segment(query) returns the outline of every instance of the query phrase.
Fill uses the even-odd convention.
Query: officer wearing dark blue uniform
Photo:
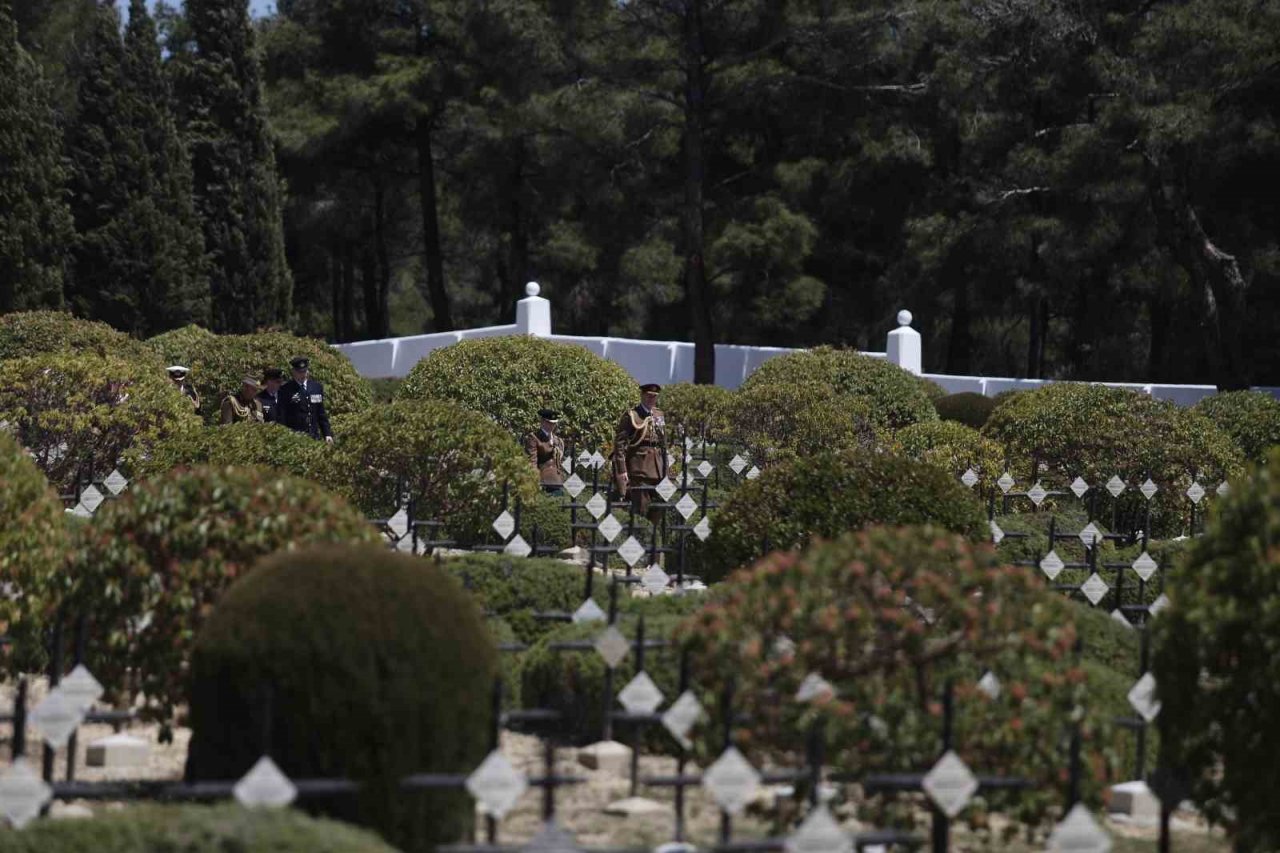
[[[293,378],[280,388],[276,420],[293,430],[302,432],[318,440],[323,438],[328,444],[334,441],[326,408],[323,384],[309,376],[309,358],[297,357],[290,361]]]

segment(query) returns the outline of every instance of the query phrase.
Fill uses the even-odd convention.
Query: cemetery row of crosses
[[[1151,414],[1215,431],[1200,457],[1193,442],[1126,457],[1119,441],[1096,458],[1073,458],[1070,432],[1027,451],[1013,398],[990,409],[984,425],[947,420],[913,377],[906,386],[923,401],[910,417],[865,431],[756,422],[761,384],[737,391],[670,388],[668,475],[652,488],[657,524],[636,512],[610,476],[611,445],[589,445],[592,423],[573,423],[562,488],[540,489],[516,441],[521,431],[477,405],[407,381],[391,403],[337,415],[332,448],[267,423],[222,427],[192,422],[138,436],[98,470],[42,486],[65,528],[50,576],[76,580],[39,587],[40,607],[13,608],[9,642],[26,667],[10,672],[12,761],[0,779],[0,811],[18,832],[40,832],[55,803],[205,798],[233,800],[248,808],[328,811],[374,785],[357,763],[308,766],[289,748],[293,690],[265,670],[245,706],[255,732],[240,738],[255,754],[229,777],[197,774],[202,709],[190,705],[208,671],[194,657],[216,647],[217,623],[260,574],[330,557],[312,546],[367,548],[349,567],[353,585],[375,568],[408,562],[441,596],[460,595],[485,634],[457,654],[492,654],[492,713],[467,712],[478,731],[417,734],[485,744],[469,758],[396,770],[394,808],[441,790],[470,795],[461,837],[423,839],[348,805],[335,811],[403,849],[428,849],[439,842],[567,847],[630,847],[636,838],[702,847],[747,843],[820,853],[879,845],[893,849],[997,849],[1014,841],[1061,850],[1111,850],[1118,784],[1143,785],[1165,834],[1175,813],[1209,844],[1225,843],[1222,829],[1207,829],[1161,716],[1193,704],[1162,689],[1162,622],[1178,618],[1184,562],[1212,545],[1232,501],[1251,500],[1267,471],[1206,415],[1170,405]],[[17,438],[16,464],[50,475],[31,437],[54,422],[35,405],[0,396],[0,410]],[[609,841],[565,797],[643,803],[644,818],[610,818]],[[190,729],[193,754],[185,769],[149,775],[146,754],[174,754]],[[375,750],[376,734],[325,731],[311,735]],[[887,403],[871,392],[834,397],[873,414]],[[447,702],[450,685],[418,684],[414,701]],[[841,370],[861,370],[870,358],[836,351]],[[127,731],[96,740],[80,733],[106,724]],[[930,645],[954,629],[946,654]],[[586,379],[576,394],[602,396]],[[243,458],[219,456],[222,441]],[[78,433],[59,438],[74,453]],[[315,497],[282,501],[294,489]]]

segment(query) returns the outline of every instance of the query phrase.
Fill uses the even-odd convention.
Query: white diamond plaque
[[[704,541],[710,536],[711,530],[708,518],[705,516],[694,526],[694,533],[698,536],[699,540]]]
[[[740,814],[750,802],[754,801],[760,782],[760,775],[735,746],[730,746],[721,755],[704,773],[701,780],[702,785],[724,812],[733,815]]]
[[[746,471],[745,477],[750,480],[753,480],[759,477],[761,472],[760,472],[759,468],[754,465],[753,464],[747,472]]]
[[[735,474],[741,474],[748,464],[746,460],[740,455],[735,454],[728,465]]]
[[[994,545],[999,545],[1005,534],[993,518],[989,523]]]
[[[575,472],[564,481],[563,486],[566,491],[571,497],[576,499],[584,489],[586,485],[585,481]]]
[[[595,468],[599,469],[604,467],[606,463],[605,459],[597,449],[590,457],[590,465]]]
[[[607,615],[595,600],[588,598],[576,609],[572,615],[572,622],[575,624],[581,624],[595,622],[602,622],[607,620]]]
[[[1001,684],[998,678],[992,671],[988,670],[977,683],[978,688],[992,700],[997,700],[1001,692]]]
[[[1197,482],[1193,482],[1187,490],[1186,495],[1194,504],[1198,504],[1203,498],[1205,494],[1204,488]]]
[[[407,534],[409,525],[407,512],[403,507],[388,519],[387,524],[388,528],[398,541]]]
[[[128,485],[128,481],[117,468],[104,480],[103,485],[114,495],[119,495]]]
[[[1115,621],[1125,627],[1132,630],[1133,627],[1127,618],[1119,608],[1115,608],[1110,614],[1113,621]]]
[[[86,507],[92,513],[101,505],[105,498],[101,491],[96,488],[96,486],[91,485],[84,489],[80,496],[80,503]]]
[[[650,714],[656,711],[665,697],[661,691],[646,672],[641,671],[634,676],[618,695],[618,700],[628,712]]]
[[[1112,847],[1111,840],[1086,807],[1081,803],[1077,803],[1062,821],[1056,825],[1049,838],[1049,849],[1058,853],[1109,853]]]
[[[1096,605],[1109,591],[1109,587],[1097,573],[1093,573],[1085,582],[1080,589],[1092,605]]]
[[[1229,493],[1230,489],[1229,483],[1225,480],[1216,488],[1216,494],[1220,497],[1225,497]]]
[[[618,549],[618,554],[629,566],[634,567],[639,560],[645,555],[645,548],[636,540],[634,536],[629,536]]]
[[[977,779],[962,760],[952,750],[948,750],[922,780],[922,787],[938,807],[950,818],[954,818],[966,807],[979,787]]]
[[[593,518],[600,519],[608,509],[607,501],[601,493],[596,493],[590,498],[586,504],[586,508]]]
[[[1158,569],[1158,563],[1144,550],[1139,557],[1132,563],[1132,568],[1135,572],[1144,582],[1149,580]]]
[[[972,468],[968,468],[960,478],[962,483],[969,488],[973,488],[979,480],[978,476]]]
[[[1005,471],[997,481],[998,486],[1002,492],[1007,494],[1016,482],[1009,472]]]
[[[1158,486],[1149,478],[1144,481],[1139,490],[1144,497],[1149,500],[1158,492]]]
[[[698,506],[697,502],[686,492],[675,505],[677,510],[686,521],[690,518],[693,513],[697,510]]]
[[[831,699],[835,694],[835,688],[822,676],[816,672],[811,672],[802,681],[795,696],[797,702],[808,703],[824,699]]]
[[[491,525],[494,530],[504,541],[510,538],[515,529],[515,521],[510,512],[504,510],[499,516],[495,518]]]
[[[1113,498],[1117,498],[1122,494],[1126,487],[1126,483],[1117,475],[1113,475],[1107,483],[1106,488]]]
[[[1168,597],[1164,593],[1157,597],[1147,609],[1150,616],[1155,617],[1170,604]]]
[[[1079,499],[1088,491],[1089,487],[1088,485],[1081,477],[1077,476],[1071,484],[1070,488],[1073,494]]]
[[[1038,481],[1027,491],[1027,495],[1037,507],[1041,505],[1047,496],[1047,493]]]
[[[714,466],[709,461],[704,459],[697,467],[696,470],[704,479],[708,477],[714,468]]]
[[[1101,532],[1091,520],[1085,528],[1080,531],[1078,535],[1084,545],[1091,548],[1102,541],[1102,536]]]
[[[630,644],[627,640],[615,626],[609,625],[596,639],[594,646],[609,668],[615,668],[628,655],[630,648]]]
[[[692,742],[688,736],[693,727],[703,715],[703,708],[692,691],[686,689],[662,716],[662,724],[685,749],[691,748]]]
[[[528,543],[521,535],[517,534],[507,544],[504,549],[504,553],[508,555],[522,558],[527,557],[532,553],[532,548]]]
[[[612,543],[623,529],[622,525],[611,512],[598,523],[597,529],[607,542]]]
[[[71,735],[83,721],[84,712],[59,689],[55,688],[32,710],[30,720],[41,732],[43,740],[52,748],[57,749],[64,747]]]
[[[854,841],[850,834],[845,832],[831,814],[825,803],[821,803],[812,809],[796,830],[784,842],[785,853],[851,853],[854,849]]]
[[[1055,580],[1065,566],[1063,560],[1057,555],[1055,550],[1051,550],[1040,562],[1039,566],[1049,580]]]
[[[58,688],[71,703],[76,708],[83,714],[100,698],[104,691],[103,687],[83,664],[79,664],[63,679]]]
[[[499,751],[495,748],[466,780],[465,787],[484,812],[498,819],[502,819],[515,805],[528,788],[527,778]]]
[[[0,813],[10,821],[15,828],[20,830],[37,817],[42,809],[52,798],[52,790],[24,758],[18,757],[0,776]]]
[[[82,503],[78,503],[72,511],[72,516],[80,518],[88,518],[92,516],[92,512]]]
[[[652,564],[641,575],[641,586],[652,595],[657,595],[665,591],[671,579],[659,564]]]
[[[264,755],[257,761],[253,767],[233,788],[235,798],[242,806],[251,807],[281,808],[290,804],[297,796],[297,788],[269,757]]]
[[[1143,718],[1147,723],[1151,723],[1158,715],[1163,704],[1155,698],[1156,690],[1156,680],[1151,672],[1147,672],[1135,683],[1127,695],[1129,703]]]
[[[579,848],[573,835],[559,826],[553,819],[544,823],[542,828],[524,847],[520,848],[519,853],[579,853]]]
[[[667,478],[665,477],[656,485],[655,490],[660,497],[665,501],[669,501],[677,491],[677,487]]]

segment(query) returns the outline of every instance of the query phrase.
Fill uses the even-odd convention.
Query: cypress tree
[[[202,221],[209,256],[213,329],[223,332],[243,332],[286,322],[291,308],[292,281],[286,261],[282,222],[282,187],[265,118],[259,64],[246,0],[187,0],[186,11],[195,51],[185,58],[178,82],[185,134],[192,156],[196,206]]]
[[[10,0],[0,0],[0,313],[45,307],[58,307],[62,305],[65,251],[71,237],[71,221],[64,194],[65,175],[60,158],[60,135],[49,105],[47,86],[35,62],[18,44]]]

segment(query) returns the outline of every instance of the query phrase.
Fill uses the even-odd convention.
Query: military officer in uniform
[[[333,436],[325,406],[324,390],[322,384],[309,376],[309,358],[299,357],[291,359],[292,379],[280,388],[277,421],[296,431],[302,432],[317,440],[322,439],[328,443],[333,443]]]
[[[276,422],[279,412],[280,390],[283,384],[283,372],[280,368],[270,367],[263,370],[263,389],[256,397],[262,407],[265,422]]]
[[[189,370],[186,366],[174,365],[166,369],[170,380],[180,392],[190,399],[194,409],[198,412],[200,405],[200,397],[195,388],[187,382]]]
[[[637,514],[645,514],[654,525],[660,522],[663,511],[648,509],[654,493],[651,488],[635,488],[639,486],[655,486],[667,475],[667,444],[664,415],[656,406],[661,386],[655,383],[640,385],[641,403],[623,413],[617,428],[612,461],[613,471],[620,492],[630,498]]]
[[[228,394],[221,403],[220,422],[223,425],[243,422],[262,423],[264,419],[263,407],[257,397],[258,393],[261,389],[260,385],[254,378],[247,376],[242,379],[242,385],[238,394]]]
[[[548,409],[542,409],[538,412],[541,422],[540,428],[527,434],[523,443],[525,451],[531,463],[538,472],[541,484],[544,490],[550,493],[557,493],[561,490],[564,480],[562,465],[565,450],[563,440],[555,433],[559,418],[558,412]]]

